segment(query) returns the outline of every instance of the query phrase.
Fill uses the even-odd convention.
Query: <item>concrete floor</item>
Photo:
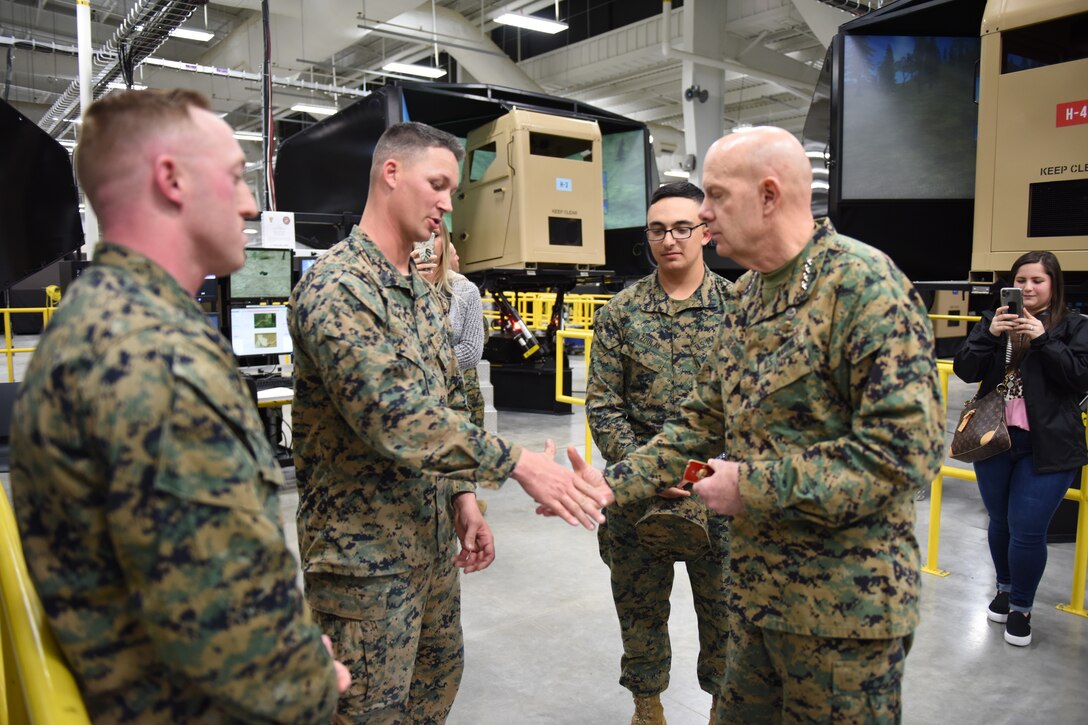
[[[498,557],[488,570],[463,577],[463,618],[467,668],[449,725],[628,723],[632,709],[629,694],[618,685],[621,644],[605,567],[597,555],[596,534],[533,514],[533,503],[512,480],[500,490],[480,493],[489,505],[487,517],[496,535]],[[986,621],[985,610],[993,591],[993,574],[986,542],[986,514],[973,484],[947,478],[941,515],[940,567],[951,573],[946,577],[923,575],[922,618],[907,664],[904,692],[905,724],[958,723],[1088,723],[1088,619],[1058,611],[1055,605],[1070,602],[1074,544],[1051,544],[1049,562],[1035,601],[1032,645],[1022,649],[1005,644],[1001,626]],[[662,697],[670,725],[706,724],[711,698],[695,684],[697,640],[690,590],[683,568],[678,566],[670,625],[673,648],[672,684]],[[549,437],[562,447],[573,441],[584,454],[584,412],[577,405],[572,416],[499,412],[499,433],[538,450]],[[298,550],[294,519],[298,495],[290,485],[281,497],[288,544]],[[925,554],[931,506],[928,491],[919,498],[916,534]],[[970,387],[953,379],[949,397],[953,412],[970,393]],[[573,359],[576,396],[584,386],[583,359]],[[601,465],[600,455],[594,450],[594,464]]]

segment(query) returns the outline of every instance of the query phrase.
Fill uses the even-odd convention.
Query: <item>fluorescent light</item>
[[[123,81],[112,81],[107,84],[108,89],[121,90],[130,90]],[[131,90],[143,90],[148,89],[146,85],[138,83],[134,83],[131,88]]]
[[[317,116],[329,116],[337,113],[339,109],[333,107],[313,105],[311,104],[300,103],[292,106],[291,110],[302,113],[308,113]]]
[[[256,229],[250,228],[246,228],[243,230],[245,234],[252,235],[258,234],[258,230]]]
[[[494,19],[496,23],[514,26],[549,34],[554,34],[568,29],[568,25],[561,22],[549,20],[535,16],[512,13],[506,13]]]
[[[214,33],[206,31],[196,30],[184,28],[177,28],[170,31],[169,36],[202,42],[207,42],[214,38]]]
[[[435,79],[445,76],[446,72],[444,69],[420,65],[391,62],[383,66],[382,70],[407,74],[423,77]]]
[[[235,139],[246,141],[263,141],[263,135],[257,132],[235,131],[233,135]]]
[[[690,173],[686,171],[679,169],[672,169],[664,172],[663,175],[665,176],[684,179],[690,179]]]

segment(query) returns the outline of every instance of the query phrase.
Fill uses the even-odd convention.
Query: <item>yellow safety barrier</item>
[[[45,307],[23,308],[8,308],[0,309],[0,317],[2,317],[4,330],[4,346],[0,351],[5,354],[7,371],[7,382],[14,382],[14,355],[22,353],[32,353],[35,348],[13,348],[13,337],[11,319],[14,314],[42,314],[43,328],[49,321],[55,311],[54,305],[50,304]]]
[[[565,348],[564,341],[568,338],[584,340],[584,353],[587,376],[593,337],[592,331],[572,330],[558,330],[556,337],[556,373],[555,398],[557,402],[580,405],[584,406],[587,400],[567,395],[563,389],[563,377]],[[592,463],[592,437],[587,417],[585,428],[585,454],[584,458],[587,463]]]
[[[557,294],[549,292],[519,292],[506,294],[508,300],[530,330],[545,330],[549,325]],[[568,328],[592,330],[594,312],[613,296],[606,294],[564,294],[565,315],[563,324]],[[484,315],[488,320],[496,320],[499,316],[497,311],[490,306],[492,299],[490,295],[483,295]]]
[[[5,493],[0,489],[0,581],[3,585],[0,601],[0,640],[3,652],[3,710],[0,714],[11,724],[73,725],[90,723],[80,692],[55,639],[27,570],[13,511]]]

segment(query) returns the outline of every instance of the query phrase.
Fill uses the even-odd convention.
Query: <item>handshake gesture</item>
[[[744,512],[745,506],[739,489],[739,467],[738,462],[712,459],[704,466],[708,471],[705,477],[692,483],[690,492],[681,488],[669,488],[659,494],[668,499],[693,493],[699,496],[711,511],[723,515],[734,515]],[[614,493],[601,472],[586,463],[572,445],[566,450],[574,472],[577,503],[598,502],[602,508],[615,501]],[[538,514],[548,516],[560,516],[572,524],[577,522],[565,511],[533,496],[541,505],[535,510]],[[583,509],[576,512],[580,517],[583,512],[595,516],[597,523],[604,522],[598,511]],[[549,440],[544,453],[554,456],[555,447]],[[579,518],[588,529],[593,526]]]
[[[573,466],[573,472],[555,462],[556,447],[553,441],[547,440],[543,454],[524,449],[512,474],[530,497],[539,504],[538,513],[559,516],[572,525],[581,524],[591,530],[605,521],[601,510],[614,501],[613,493],[599,471],[586,464],[573,446],[568,447],[568,456]]]

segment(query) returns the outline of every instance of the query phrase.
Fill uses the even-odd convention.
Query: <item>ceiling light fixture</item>
[[[664,172],[663,175],[665,176],[684,179],[690,179],[690,173],[686,171],[679,169],[671,169]]]
[[[494,18],[494,21],[499,24],[515,26],[521,28],[549,34],[554,34],[568,29],[568,25],[562,22],[549,20],[535,16],[517,14],[515,13],[507,13]]]
[[[183,28],[175,28],[168,33],[173,37],[201,42],[207,42],[214,38],[214,33],[205,31]]]
[[[258,132],[236,131],[232,134],[235,139],[246,141],[263,141],[263,135]]]
[[[324,106],[303,103],[299,103],[292,106],[291,110],[296,112],[305,113],[316,116],[330,116],[338,113],[339,109],[334,107]]]
[[[382,66],[382,70],[391,72],[407,74],[422,77],[434,79],[440,78],[446,75],[446,71],[440,68],[395,62],[391,62]]]

